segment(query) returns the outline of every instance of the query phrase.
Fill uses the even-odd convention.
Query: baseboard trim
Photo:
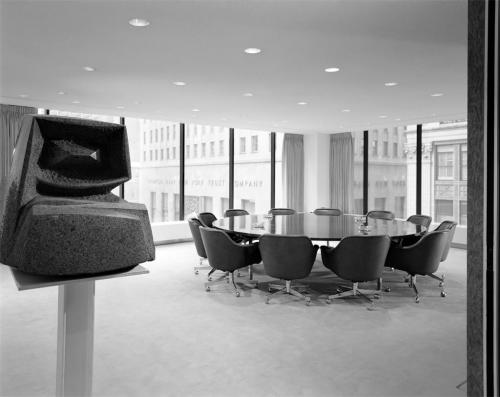
[[[191,242],[194,240],[191,238],[184,238],[182,239],[175,239],[167,240],[155,241],[154,244],[156,246],[163,245],[167,245],[181,243],[187,242]]]

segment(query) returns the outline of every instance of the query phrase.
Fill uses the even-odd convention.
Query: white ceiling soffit
[[[6,103],[76,111],[285,132],[322,133],[369,129],[422,122],[461,119],[466,118],[467,32],[467,4],[466,0],[434,1],[380,1],[374,0],[322,1],[29,1],[1,1],[1,102]],[[133,27],[127,22],[133,18],[146,18],[151,25],[141,28]],[[261,48],[261,54],[248,55],[243,50],[249,47]],[[325,73],[327,67],[340,67],[338,73]],[[84,71],[83,66],[94,66],[95,72]],[[185,86],[174,86],[175,81],[186,82]],[[398,82],[396,86],[384,86],[389,82]]]

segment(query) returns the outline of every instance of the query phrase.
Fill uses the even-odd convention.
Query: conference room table
[[[362,215],[348,214],[337,216],[317,215],[313,213],[298,213],[290,215],[274,215],[264,214],[246,215],[223,218],[214,221],[213,226],[222,230],[233,232],[252,238],[257,239],[264,234],[291,235],[305,235],[312,240],[331,241],[337,241],[348,236],[387,235],[394,239],[412,235],[417,235],[427,230],[425,227],[401,219],[387,220],[362,217]]]

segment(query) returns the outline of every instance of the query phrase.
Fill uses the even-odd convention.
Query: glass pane
[[[409,205],[408,201],[414,201],[415,191],[411,186],[411,194],[409,191],[407,182],[410,178],[414,180],[410,174],[415,168],[409,167],[407,153],[407,130],[403,127],[392,127],[369,131],[368,140],[371,150],[369,150],[368,179],[369,183],[368,190],[368,210],[385,210],[393,212],[397,218],[407,218],[409,214]]]
[[[151,223],[165,222],[179,220],[179,185],[180,161],[177,156],[167,156],[166,153],[171,153],[173,148],[179,147],[179,138],[171,133],[179,129],[179,124],[171,121],[130,118],[126,118],[125,123],[128,135],[132,177],[130,181],[125,184],[125,199],[132,202],[139,202],[145,204],[148,210]]]
[[[239,143],[239,147],[235,148],[234,183],[234,208],[241,208],[246,210],[250,213],[266,213],[270,208],[271,187],[270,184],[271,157],[270,146],[270,133],[262,131],[258,131],[241,129],[235,129],[235,143]]]
[[[185,199],[184,204],[186,217],[193,213],[211,212],[219,218],[229,206],[229,186],[228,182],[229,174],[229,128],[194,124],[187,124],[185,132]],[[171,155],[175,155],[174,151]]]
[[[467,204],[467,121],[444,121],[426,124],[422,125],[422,142],[423,146],[422,165],[422,212],[433,216],[434,222],[440,222],[444,220],[451,220],[463,225],[467,225],[467,216],[466,212]]]
[[[363,132],[358,131],[352,133],[353,139],[354,160],[353,165],[354,169],[353,194],[353,204],[351,207],[351,212],[355,214],[363,214],[363,153],[364,147]]]

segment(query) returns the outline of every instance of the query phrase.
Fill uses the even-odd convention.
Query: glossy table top
[[[380,235],[386,234],[392,237],[400,237],[417,234],[426,231],[425,227],[402,220],[395,219],[391,221],[368,218],[366,229],[358,219],[361,216],[348,214],[339,216],[327,216],[310,213],[299,213],[292,215],[253,215],[239,216],[219,219],[214,222],[213,226],[223,230],[230,231],[257,238],[264,234],[295,235],[304,235],[313,240],[339,240],[346,236],[363,235]]]

